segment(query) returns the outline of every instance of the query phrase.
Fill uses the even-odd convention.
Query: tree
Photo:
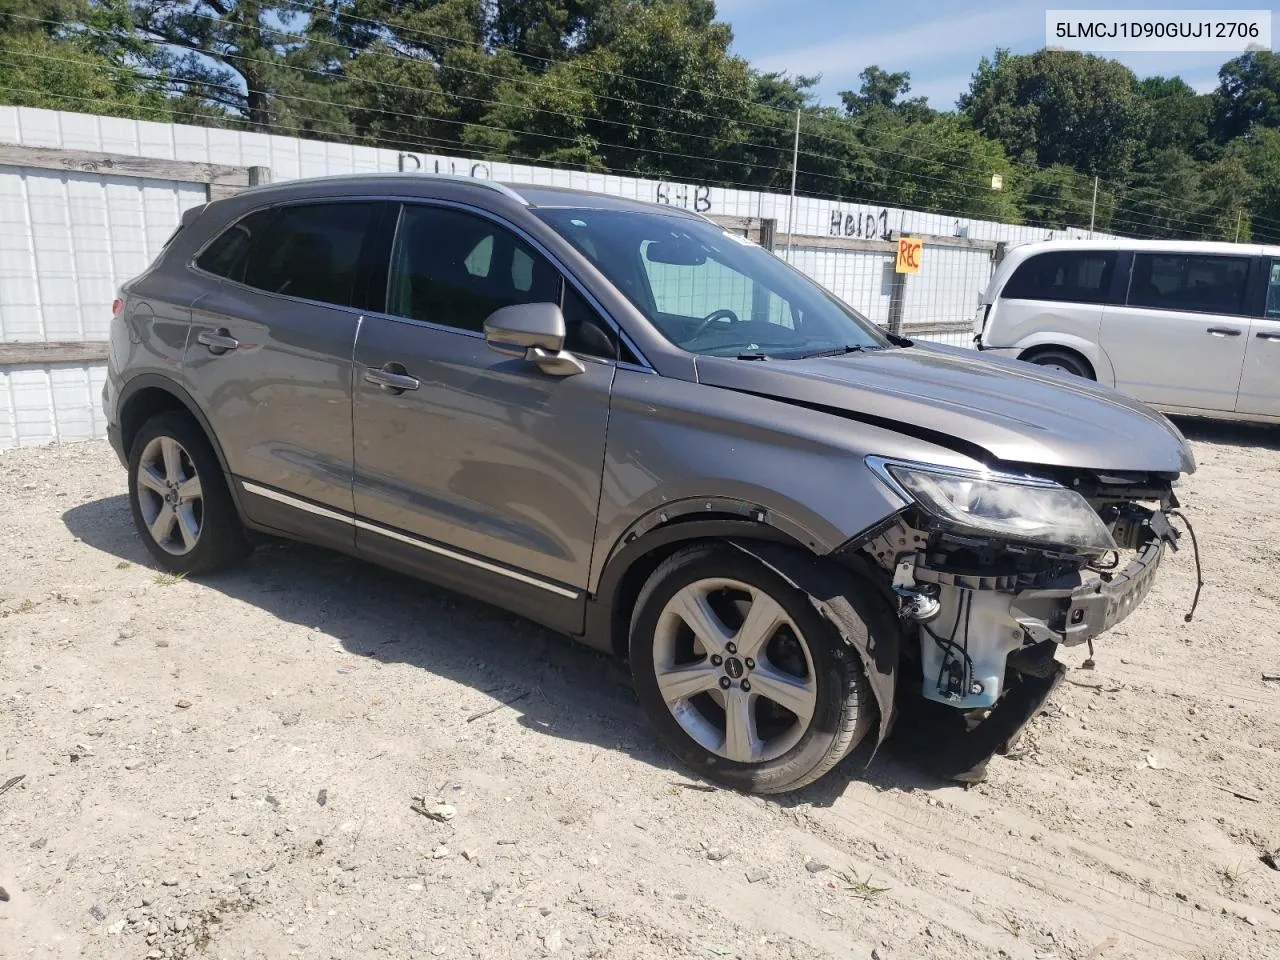
[[[1028,224],[1053,229],[1072,227],[1087,229],[1092,225],[1096,230],[1107,231],[1111,228],[1115,207],[1115,197],[1109,188],[1099,188],[1096,209],[1094,203],[1094,180],[1063,164],[1055,164],[1046,168],[1028,170],[1015,177],[1013,189],[1020,199],[1022,211]]]
[[[1203,158],[1206,152],[1215,99],[1209,95],[1198,95],[1182,78],[1154,76],[1139,82],[1139,90],[1150,109],[1150,122],[1144,148],[1150,150],[1174,149]]]
[[[1132,71],[1118,62],[1076,52],[1045,49],[1032,54],[1015,56],[998,49],[993,59],[983,57],[967,91],[959,100],[960,109],[978,131],[1002,144],[1012,159],[1044,166],[1063,163],[1083,173],[1113,178],[1124,176],[1145,138],[1149,119],[1149,107],[1141,95]]]
[[[268,130],[277,125],[292,132],[313,129],[331,136],[345,133],[345,112],[326,101],[331,83],[318,68],[323,63],[299,29],[306,20],[288,0],[128,0],[135,30],[152,44],[143,60],[188,100],[242,121],[253,129]]]
[[[1219,71],[1219,85],[1216,92],[1213,122],[1213,131],[1219,142],[1225,143],[1237,137],[1248,134],[1257,125],[1274,128],[1280,127],[1280,57],[1269,51],[1251,51],[1227,62]]]
[[[133,45],[116,43],[99,32],[111,23],[111,10],[93,10],[76,0],[11,0],[0,12],[0,97],[7,103],[66,111],[91,112],[153,120],[169,119],[172,107],[162,88],[121,61]]]
[[[746,137],[735,121],[752,91],[751,75],[745,61],[729,54],[730,28],[713,21],[714,7],[709,3],[632,0],[610,6],[610,16],[592,24],[583,40],[584,54],[550,65],[534,84],[513,78],[500,84],[494,94],[497,101],[466,131],[467,141],[510,153],[558,162],[581,162],[585,156],[604,169],[694,180],[740,180],[742,169],[730,155]]]
[[[906,72],[889,73],[872,64],[859,74],[861,85],[858,92],[843,91],[839,94],[847,115],[870,123],[891,116],[905,120],[918,122],[930,119],[935,115],[923,97],[904,99],[910,90],[910,74]]]

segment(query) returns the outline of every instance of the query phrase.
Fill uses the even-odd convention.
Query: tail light
[[[115,298],[112,302],[112,316],[115,317],[119,316],[123,307],[123,302],[121,298]]]

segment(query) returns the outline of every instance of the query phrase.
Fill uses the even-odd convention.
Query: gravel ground
[[[1262,680],[1280,673],[1280,431],[1190,427],[1201,467],[1182,494],[1200,537],[1208,582],[1194,623],[1183,623],[1194,581],[1190,550],[1172,557],[1143,608],[1098,644],[1095,670],[1075,669],[1013,757],[992,760],[990,781],[967,790],[934,782],[891,756],[853,758],[816,786],[773,801],[705,788],[672,762],[650,734],[618,665],[519,619],[337,554],[289,544],[261,549],[241,571],[191,583],[158,574],[131,527],[123,472],[103,442],[0,454],[0,788],[0,839],[0,957],[128,958],[691,957],[1065,958],[1280,957],[1280,874],[1265,862],[1280,845],[1280,683]],[[1078,669],[1084,651],[1064,655]]]

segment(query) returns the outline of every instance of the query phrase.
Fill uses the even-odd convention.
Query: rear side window
[[[1242,257],[1137,253],[1135,257],[1127,302],[1130,306],[1222,314],[1242,315],[1250,260]]]
[[[263,291],[343,306],[354,306],[354,290],[363,247],[374,216],[375,204],[362,202],[336,202],[293,205],[277,208],[275,215],[253,238],[243,275],[243,283]]]
[[[1017,267],[1002,291],[1001,298],[1096,303],[1107,301],[1117,257],[1116,252],[1096,251],[1060,251],[1033,256]]]
[[[212,241],[199,256],[196,261],[198,267],[216,276],[243,281],[245,269],[253,239],[269,223],[273,210],[263,210],[249,215],[234,224]]]

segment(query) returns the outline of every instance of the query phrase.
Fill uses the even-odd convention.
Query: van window
[[[1280,319],[1280,260],[1271,260],[1265,315],[1269,319]]]
[[[1249,258],[1197,255],[1139,253],[1135,255],[1127,303],[1131,306],[1223,314],[1242,315],[1249,265]]]
[[[264,291],[342,306],[354,306],[354,288],[362,249],[375,209],[375,204],[362,202],[333,202],[284,206],[278,209],[274,218],[254,239],[244,274],[245,284]]]
[[[1039,254],[1029,258],[1016,269],[1001,293],[1002,299],[1018,299],[1102,303],[1107,300],[1117,256],[1116,252],[1098,251],[1062,251]]]

